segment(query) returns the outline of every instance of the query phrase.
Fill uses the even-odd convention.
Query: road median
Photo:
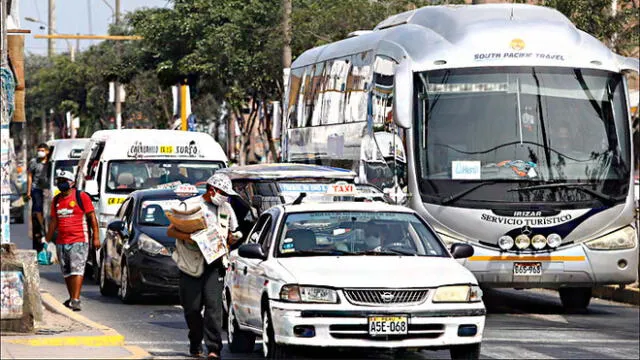
[[[76,357],[81,353],[83,358],[103,358],[136,359],[151,358],[151,355],[141,348],[136,346],[125,346],[125,338],[115,330],[104,325],[91,320],[67,308],[46,291],[41,291],[42,304],[45,310],[45,319],[34,334],[22,334],[14,333],[2,335],[2,358],[40,358],[44,357],[69,358]],[[100,348],[99,353],[90,349]]]

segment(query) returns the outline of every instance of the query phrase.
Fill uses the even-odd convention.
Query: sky
[[[116,0],[55,0],[56,32],[60,34],[86,34],[103,35],[107,34],[109,24],[113,22],[114,13],[106,3],[114,7]],[[31,30],[31,34],[25,35],[25,55],[30,53],[43,55],[47,55],[47,39],[34,39],[35,34],[47,35],[48,0],[19,0],[20,28]],[[147,7],[170,7],[171,3],[167,0],[120,0],[122,16],[137,9]],[[56,39],[55,44],[56,53],[69,52],[69,45],[76,47],[76,40],[69,40],[69,44],[63,39]],[[97,44],[99,40],[80,40],[80,50],[85,49],[93,44]],[[43,24],[26,21],[25,17],[39,19]],[[44,29],[39,28],[44,25]]]

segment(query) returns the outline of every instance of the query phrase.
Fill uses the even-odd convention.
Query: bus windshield
[[[218,169],[222,168],[224,164],[220,162],[158,159],[156,160],[138,160],[112,161],[109,163],[106,189],[110,192],[119,193],[129,193],[135,190],[154,188],[159,188],[165,186],[182,184],[186,183],[198,186],[204,186],[208,178]]]
[[[622,75],[600,70],[540,67],[490,67],[430,71],[417,74],[418,94],[416,137],[419,188],[425,202],[444,203],[448,200],[460,201],[470,206],[486,201],[508,203],[535,202],[588,202],[605,199],[622,202],[628,191],[631,159],[629,133]]]

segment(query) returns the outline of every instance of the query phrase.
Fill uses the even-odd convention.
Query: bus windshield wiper
[[[496,183],[496,181],[485,181],[477,184],[459,192],[442,198],[441,200],[441,204],[445,205],[455,201],[469,193],[479,188],[487,185],[491,185]]]
[[[521,191],[556,188],[574,189],[574,188],[589,194],[599,199],[605,203],[609,205],[613,205],[618,201],[624,200],[626,196],[619,197],[615,197],[604,194],[598,191],[592,189],[586,186],[592,185],[590,183],[582,182],[577,183],[555,183],[514,188],[507,190],[508,192]]]

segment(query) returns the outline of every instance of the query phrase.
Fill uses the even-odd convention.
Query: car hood
[[[437,257],[381,256],[321,256],[319,257],[301,257],[279,258],[278,262],[289,272],[296,282],[300,284],[329,286],[341,288],[350,287],[392,287],[401,288],[434,287],[450,284],[477,284],[476,277],[453,258]]]
[[[171,237],[167,236],[167,227],[161,226],[140,226],[140,232],[145,234],[152,238],[164,246],[173,248],[175,245],[175,239]]]

